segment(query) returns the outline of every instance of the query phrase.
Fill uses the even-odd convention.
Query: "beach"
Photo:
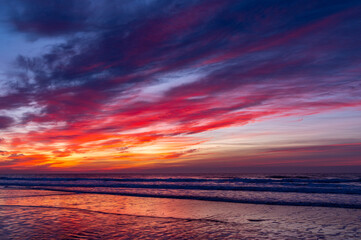
[[[72,240],[163,239],[220,240],[224,239],[285,240],[361,240],[361,1],[332,0],[328,1],[212,0],[12,0],[0,0],[0,240]]]
[[[297,206],[274,204],[257,204],[189,199],[182,199],[162,197],[127,196],[111,193],[84,193],[80,191],[50,190],[36,189],[36,187],[4,186],[0,189],[0,239],[166,239],[361,239],[361,210],[356,207]]]

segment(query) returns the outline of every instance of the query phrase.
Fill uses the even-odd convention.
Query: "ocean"
[[[361,239],[361,174],[225,174],[35,174],[31,175],[0,175],[0,239]]]

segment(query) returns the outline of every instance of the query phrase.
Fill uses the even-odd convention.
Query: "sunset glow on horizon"
[[[247,1],[228,0],[166,1],[161,0],[97,1],[87,0],[65,1],[0,1],[0,172],[164,172],[250,171],[257,169],[273,169],[285,171],[292,169],[323,171],[328,168],[361,171],[361,1]]]

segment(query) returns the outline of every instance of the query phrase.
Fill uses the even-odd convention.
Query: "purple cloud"
[[[11,126],[14,122],[15,121],[11,118],[6,116],[0,116],[0,129],[5,129]]]

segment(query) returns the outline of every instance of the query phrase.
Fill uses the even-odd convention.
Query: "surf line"
[[[182,221],[203,221],[219,223],[228,224],[235,224],[239,225],[238,223],[232,222],[228,222],[219,220],[204,218],[196,219],[198,218],[187,218],[167,217],[153,216],[129,214],[113,213],[87,209],[80,208],[66,207],[46,206],[25,205],[18,205],[14,204],[14,205],[9,204],[7,205],[0,205],[0,208],[4,207],[8,207],[31,208],[43,208],[59,210],[79,211],[83,212],[94,213],[104,214],[111,215],[123,216],[141,218],[147,218],[166,219],[170,219]]]
[[[73,190],[69,189],[65,190],[48,188],[40,188],[32,187],[32,189],[51,190],[56,191],[73,192],[77,194],[99,194],[112,195],[125,196],[140,197],[163,198],[174,199],[195,200],[204,201],[227,202],[233,203],[252,204],[274,205],[283,206],[293,206],[316,207],[327,207],[342,208],[357,209],[361,209],[361,204],[351,204],[333,203],[311,202],[296,202],[278,201],[274,201],[250,200],[234,199],[230,198],[214,197],[199,196],[185,195],[170,195],[164,194],[164,195],[136,193],[109,192],[91,191]]]

